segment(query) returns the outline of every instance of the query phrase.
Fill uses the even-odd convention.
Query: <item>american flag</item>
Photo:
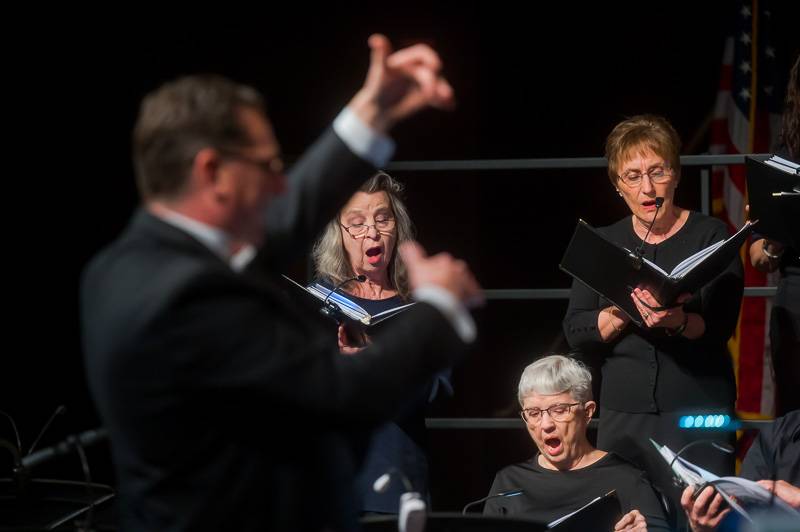
[[[785,85],[781,67],[789,63],[783,56],[786,52],[775,47],[770,22],[778,15],[765,0],[751,0],[738,3],[732,21],[733,34],[728,37],[724,49],[720,83],[712,124],[710,152],[715,154],[764,153],[775,151],[780,128],[780,116]],[[769,348],[768,326],[770,303],[768,298],[746,297],[743,301],[736,333],[728,342],[736,372],[738,393],[737,410],[741,417],[771,417],[774,413],[774,389]],[[726,221],[731,229],[738,229],[745,222],[746,187],[744,165],[717,166],[712,169],[712,212]],[[774,281],[751,267],[745,246],[742,253],[745,267],[745,286],[774,285]]]

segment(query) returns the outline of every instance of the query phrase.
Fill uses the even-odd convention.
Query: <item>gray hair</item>
[[[335,285],[355,275],[344,247],[339,212],[326,226],[312,251],[317,277],[325,279]],[[395,248],[401,243],[414,238],[414,228],[406,207],[402,200],[403,185],[384,172],[377,172],[358,191],[367,193],[386,192],[396,223],[397,233]],[[406,267],[395,249],[388,269],[389,281],[403,299],[408,299],[410,292]]]
[[[575,400],[583,403],[592,400],[591,374],[584,364],[572,358],[561,355],[550,355],[542,358],[527,366],[521,376],[518,388],[518,399],[521,406],[525,397],[534,392],[545,395],[557,394],[565,392],[569,392]]]

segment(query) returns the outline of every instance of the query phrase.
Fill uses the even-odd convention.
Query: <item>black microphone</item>
[[[3,443],[3,446],[9,449],[14,456],[14,465],[13,472],[18,492],[24,492],[30,476],[30,472],[25,461],[26,457],[29,456],[56,417],[62,414],[67,408],[63,405],[59,405],[43,426],[33,443],[30,447],[27,454],[23,456],[21,440],[15,424],[10,415],[2,412],[10,421],[17,437],[17,450],[15,453],[12,445]]]
[[[471,502],[465,505],[462,511],[462,515],[466,515],[468,509],[473,506],[494,498],[501,497],[512,497],[520,495],[524,493],[524,490],[518,489],[513,489],[496,493]]]
[[[646,233],[639,246],[634,251],[629,254],[629,258],[632,262],[633,267],[637,270],[641,268],[643,260],[644,245],[648,236],[651,231],[657,217],[658,212],[664,201],[664,197],[656,197],[655,200],[656,211]]]
[[[59,405],[47,421],[41,430],[28,450],[27,455],[31,454],[51,424],[52,424],[56,417],[62,414],[66,411],[66,407],[63,405]]]
[[[60,443],[25,456],[21,460],[21,466],[29,469],[35,467],[56,457],[68,454],[72,451],[94,444],[107,438],[107,431],[103,428],[97,428],[69,436]]]
[[[352,281],[364,282],[368,278],[362,274],[344,280],[337,284],[329,293],[323,301],[323,306],[320,310],[322,313],[335,318],[340,309],[333,303],[329,301],[330,297],[344,285]]]
[[[61,442],[55,445],[27,455],[21,458],[19,472],[26,477],[30,474],[31,469],[56,457],[68,454],[75,450],[80,459],[86,487],[88,502],[86,516],[82,523],[78,523],[78,530],[84,530],[89,531],[93,530],[95,499],[89,464],[84,447],[107,439],[107,431],[103,428],[97,428],[69,436]]]
[[[11,453],[14,465],[13,466],[14,472],[18,471],[21,465],[21,459],[20,454],[17,448],[10,442],[4,439],[0,439],[0,447],[5,448]]]
[[[17,469],[21,466],[20,461],[22,453],[22,446],[20,436],[16,424],[10,414],[0,410],[0,414],[8,418],[16,438],[16,448],[9,442],[3,439],[0,439],[0,446],[7,448],[12,454],[14,461],[14,468]]]

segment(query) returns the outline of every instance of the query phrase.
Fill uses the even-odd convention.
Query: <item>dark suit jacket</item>
[[[359,356],[340,356],[328,328],[323,330],[279,291],[272,279],[286,259],[305,251],[322,226],[375,169],[352,154],[332,131],[327,132],[296,166],[285,198],[270,207],[266,246],[245,274],[236,274],[226,263],[186,233],[140,210],[122,235],[92,261],[85,272],[81,290],[84,351],[90,388],[110,438],[119,485],[123,530],[320,530],[325,524],[335,529],[353,529],[356,517],[351,479],[358,459],[351,446],[350,435],[391,417],[408,391],[418,389],[437,371],[452,364],[465,347],[442,315],[424,303],[405,313]]]

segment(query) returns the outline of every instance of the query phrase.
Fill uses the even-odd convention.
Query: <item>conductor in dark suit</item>
[[[474,338],[476,329],[463,303],[480,298],[480,289],[465,264],[445,254],[429,257],[413,242],[401,248],[418,305],[401,316],[357,356],[341,357],[331,336],[283,295],[275,279],[286,261],[307,252],[316,234],[362,183],[391,157],[394,143],[384,134],[395,123],[426,107],[449,107],[453,91],[440,74],[440,61],[434,50],[419,44],[393,53],[385,36],[370,37],[371,61],[364,86],[287,177],[283,173],[279,147],[257,91],[218,77],[187,77],[168,83],[144,98],[134,132],[134,160],[143,205],[120,236],[92,260],[82,277],[81,318],[88,383],[109,436],[118,481],[122,530],[349,530],[357,527],[351,479],[359,458],[358,436],[377,423],[391,418],[407,393],[424,385],[436,372],[453,364]]]

